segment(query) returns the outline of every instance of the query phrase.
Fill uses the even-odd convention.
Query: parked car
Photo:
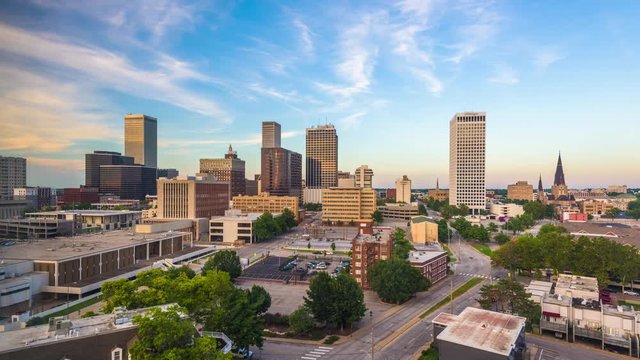
[[[314,267],[318,270],[323,270],[327,269],[327,265],[323,262],[322,262],[315,266],[317,267]]]
[[[253,358],[253,352],[247,348],[242,348],[240,349],[232,349],[231,353],[235,356],[236,356],[242,359],[248,359],[248,360]]]
[[[640,296],[639,295],[637,292],[625,290],[623,293],[626,295],[636,296]]]

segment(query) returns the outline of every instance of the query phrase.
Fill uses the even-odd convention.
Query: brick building
[[[391,238],[391,228],[385,227],[377,227],[373,229],[373,234],[359,234],[352,242],[352,261],[351,274],[363,289],[369,289],[367,274],[367,270],[369,266],[373,265],[376,261],[389,259],[392,255],[393,242]]]

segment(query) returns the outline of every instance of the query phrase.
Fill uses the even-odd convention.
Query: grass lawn
[[[64,316],[82,309],[99,302],[102,300],[102,295],[96,297],[62,310],[48,315],[40,318],[37,314],[29,321],[33,320],[32,324],[35,325],[48,323],[48,319],[52,317]]]
[[[472,288],[481,283],[485,279],[479,278],[472,278],[462,285],[453,291],[453,299],[457,298]],[[424,318],[450,302],[451,298],[450,296],[445,297],[441,301],[434,305],[430,308],[420,315],[420,318]]]
[[[488,246],[484,244],[475,243],[471,245],[473,246],[473,247],[482,253],[490,257],[492,256],[493,252]]]

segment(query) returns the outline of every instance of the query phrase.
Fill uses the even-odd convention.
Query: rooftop
[[[454,315],[449,313],[445,313],[443,312],[439,314],[431,321],[435,324],[446,326],[458,320],[458,315]]]
[[[555,289],[555,293],[564,295],[570,292],[575,293],[579,292],[582,294],[587,293],[591,293],[594,299],[598,299],[599,292],[598,283],[596,278],[590,277],[580,276],[565,274],[560,274],[557,279]],[[575,294],[573,294],[579,296],[581,295]]]
[[[438,223],[433,219],[423,215],[418,215],[420,216],[415,216],[411,218],[411,223],[421,223],[423,222]]]
[[[230,214],[223,216],[216,217],[212,217],[210,221],[227,221],[246,220],[255,221],[264,213],[249,213],[245,214]],[[273,213],[271,214],[275,217],[281,215],[278,213]]]
[[[390,234],[391,234],[390,230],[377,228],[374,228],[374,231],[372,235],[366,234],[358,234],[353,241],[357,243],[362,242],[380,242],[384,241],[385,242],[390,239]]]
[[[561,225],[568,230],[567,231],[573,235],[578,236],[597,237],[601,236],[623,244],[627,244],[640,247],[640,228],[618,223],[596,223],[592,222],[580,223],[566,223],[566,222]]]
[[[412,263],[423,263],[434,259],[445,254],[446,254],[446,252],[440,251],[413,251],[409,253],[409,258],[408,260]]]
[[[28,213],[25,215],[33,217],[42,216],[48,216],[70,214],[76,214],[82,216],[107,216],[124,215],[136,213],[141,213],[141,211],[123,210],[61,210],[59,211],[48,211]]]
[[[141,244],[154,240],[170,238],[176,236],[187,234],[183,232],[170,232],[154,234],[135,234],[126,230],[117,230],[102,233],[88,234],[79,236],[69,237],[58,237],[50,239],[36,240],[32,240],[28,242],[19,242],[12,246],[4,247],[0,248],[0,257],[10,259],[35,260],[60,260],[104,252],[110,250],[135,244]]]
[[[485,351],[507,356],[510,354],[525,325],[525,318],[471,307],[467,307],[456,319],[452,319],[444,330],[438,335],[437,339],[441,341],[445,341]]]

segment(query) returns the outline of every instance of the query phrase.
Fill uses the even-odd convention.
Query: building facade
[[[372,219],[372,215],[376,209],[376,193],[373,189],[367,188],[333,188],[329,189],[324,189],[322,195],[322,222],[338,223],[337,222],[347,223],[364,221]]]
[[[371,169],[366,165],[362,165],[355,170],[355,186],[362,188],[372,188],[372,181],[374,173],[372,169]]]
[[[176,169],[170,168],[166,168],[164,169],[158,169],[157,172],[157,178],[161,178],[162,177],[166,178],[171,179],[175,178],[179,176],[179,171]]]
[[[429,244],[438,242],[438,223],[434,220],[425,216],[419,215],[421,216],[415,216],[411,218],[410,229],[412,240],[413,243],[422,244]]]
[[[55,206],[56,202],[55,190],[51,188],[47,187],[27,187],[23,188],[14,188],[14,192],[13,196],[14,200],[20,200],[27,201],[29,207],[32,208],[38,209],[49,206]]]
[[[24,214],[26,210],[28,205],[27,201],[17,200],[0,200],[0,219],[21,218]]]
[[[232,200],[232,209],[240,210],[243,214],[271,212],[272,213],[282,213],[284,209],[288,209],[293,212],[296,220],[300,221],[298,202],[298,198],[293,196],[273,196],[266,193],[255,196],[235,196]]]
[[[433,284],[437,283],[447,276],[448,268],[447,253],[442,251],[412,251],[409,255],[409,261],[411,266],[419,270],[423,276]]]
[[[279,123],[272,121],[266,121],[262,123],[262,148],[277,148],[281,147],[281,126]]]
[[[449,204],[455,206],[465,204],[475,213],[486,209],[485,161],[486,153],[485,147],[486,143],[486,112],[465,112],[455,114],[450,123],[449,197]]]
[[[309,188],[328,188],[338,186],[338,138],[335,127],[331,124],[319,126],[306,129],[306,186]]]
[[[260,190],[276,196],[296,196],[302,202],[302,158],[301,154],[282,148],[261,148],[261,171]]]
[[[322,194],[324,190],[325,189],[317,188],[305,188],[303,191],[303,203],[306,204],[312,203],[317,204],[321,204],[322,202]]]
[[[607,193],[612,193],[625,194],[628,192],[628,188],[627,185],[608,185],[607,189]]]
[[[248,244],[253,243],[258,240],[255,236],[253,229],[254,229],[254,224],[258,218],[263,213],[257,213],[243,214],[238,210],[230,210],[225,213],[225,216],[212,218],[209,223],[209,242],[221,242],[232,245],[239,241],[243,244]]]
[[[215,176],[218,181],[225,182],[230,184],[231,197],[238,195],[246,195],[245,162],[237,157],[237,153],[233,150],[230,144],[228,151],[222,159],[200,159],[200,174],[210,174]]]
[[[367,275],[367,269],[377,261],[390,259],[392,255],[393,242],[390,234],[391,228],[374,228],[373,234],[359,234],[352,242],[352,259],[351,274],[363,289],[370,289]]]
[[[180,177],[173,179],[162,179],[158,180],[157,190],[158,194],[158,203],[157,218],[181,219],[210,218],[213,216],[221,216],[228,209],[229,199],[229,184],[224,182],[218,182],[214,177],[206,176],[198,176],[194,177]]]
[[[397,179],[395,183],[396,187],[396,202],[409,204],[411,203],[411,199],[412,181],[405,175],[401,176],[403,177]]]
[[[389,203],[389,204],[378,206],[378,209],[382,215],[385,220],[405,221],[409,221],[412,217],[417,216],[419,212],[417,204],[393,203]]]
[[[141,114],[127,114],[124,119],[124,127],[125,155],[133,157],[134,163],[150,167],[157,168],[157,119],[153,117]]]
[[[507,190],[507,198],[511,200],[532,201],[534,197],[533,194],[533,186],[526,181],[519,181],[514,184],[508,185]]]
[[[102,165],[100,168],[100,193],[109,193],[117,195],[122,199],[134,199],[143,200],[148,195],[156,195],[157,168],[153,167],[138,165]]]
[[[73,228],[74,233],[72,235],[82,232],[94,232],[98,230],[107,231],[130,228],[141,222],[141,211],[119,210],[64,210],[60,211],[52,211],[28,213],[26,215],[27,219],[70,221],[76,222]]]
[[[99,201],[99,188],[94,187],[90,187],[81,185],[80,187],[76,188],[66,188],[64,189],[62,197],[58,197],[58,204],[63,205],[67,205],[90,204],[95,203]]]
[[[94,151],[93,153],[85,154],[85,186],[100,188],[100,166],[105,165],[134,165],[134,158],[130,156],[123,156],[120,152],[104,151]]]
[[[10,157],[0,156],[0,200],[12,200],[13,198],[14,188],[22,188],[26,187],[26,171],[27,167],[25,158],[17,157]]]
[[[491,205],[490,210],[491,214],[501,217],[505,217],[510,218],[522,215],[524,215],[524,210],[522,205],[514,204],[511,203],[507,204],[496,203]]]

